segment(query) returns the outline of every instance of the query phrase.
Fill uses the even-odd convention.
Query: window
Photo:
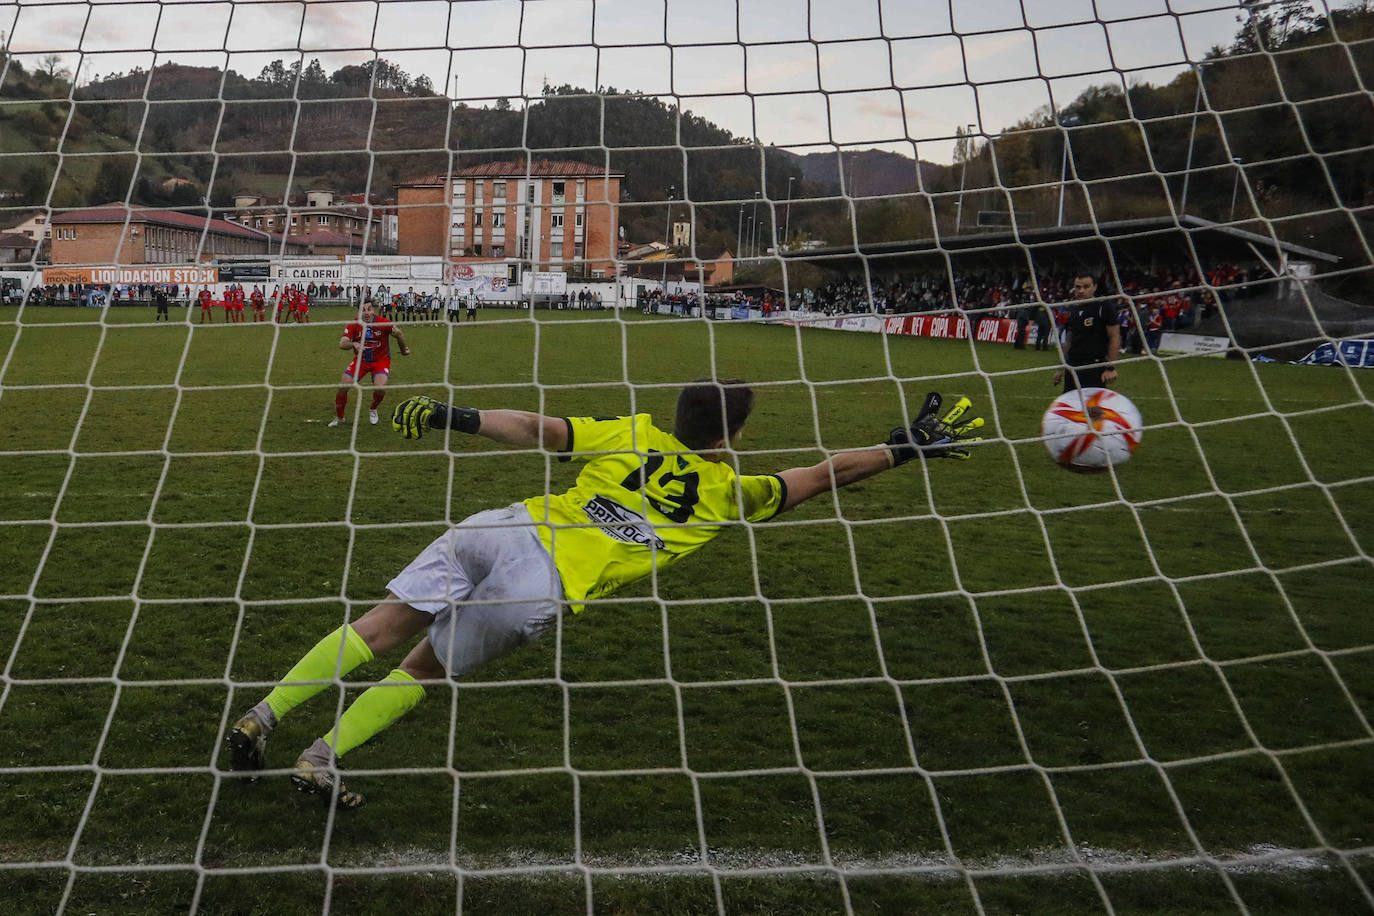
[[[328,225],[330,221],[329,215],[322,215],[317,216],[317,225]]]
[[[560,197],[565,195],[565,187],[566,183],[563,181],[554,181],[552,184],[552,192],[555,197]]]
[[[584,225],[584,213],[579,211],[575,215],[575,227],[581,229]]]
[[[490,256],[498,258],[505,258],[505,245],[493,245],[490,249]]]
[[[474,245],[473,248],[474,255],[480,257],[483,253],[481,245]]]
[[[561,258],[563,253],[563,245],[561,241],[552,241],[550,244],[550,257],[557,259]]]
[[[483,213],[480,209],[474,212],[474,226],[479,227],[483,225]]]
[[[260,217],[255,219],[254,224],[256,228],[261,228],[263,225],[263,219]]]
[[[290,224],[294,226],[297,225],[298,218],[297,217],[293,215],[290,220]]]
[[[505,180],[493,180],[493,198],[500,200],[506,198],[506,186],[507,184]]]
[[[526,183],[526,199],[528,203],[535,203],[535,183],[532,181]]]
[[[574,246],[574,257],[577,259],[583,259],[585,255],[584,245],[581,243],[576,243]]]
[[[505,227],[505,212],[493,212],[492,229],[500,229]]]
[[[560,212],[551,214],[551,228],[556,229],[561,229],[564,225],[564,214]]]

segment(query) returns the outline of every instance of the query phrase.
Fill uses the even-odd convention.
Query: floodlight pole
[[[671,231],[672,227],[671,216],[671,204],[675,197],[676,189],[674,185],[670,185],[667,190],[667,221],[665,229],[665,248],[663,262],[662,292],[665,300],[667,296],[666,281],[669,255],[671,248]]]
[[[1200,108],[1202,89],[1200,70],[1196,75],[1197,85],[1194,109],[1191,124],[1179,210],[1181,216],[1186,215],[1186,209],[1196,133],[1198,116]]]
[[[956,234],[961,231],[962,223],[962,210],[966,180],[967,164],[970,156],[972,140],[969,139],[976,129],[976,124],[968,124],[962,143],[962,162],[960,192],[957,200],[956,211]]]
[[[753,195],[754,199],[753,204],[753,213],[751,219],[751,248],[752,256],[756,258],[758,255],[758,220],[757,215],[758,203],[760,195],[760,191],[755,191]]]
[[[735,252],[736,260],[743,257],[742,247],[743,231],[743,221],[744,205],[740,204],[739,213],[737,224],[737,246]]]
[[[1233,184],[1233,192],[1231,200],[1230,216],[1229,221],[1234,223],[1239,181],[1242,171],[1243,159],[1240,157],[1233,157],[1232,161],[1236,168]]]
[[[789,176],[788,180],[786,213],[785,220],[785,226],[783,244],[784,248],[789,247],[790,237],[790,206],[792,198],[792,185],[795,180],[795,176]]]

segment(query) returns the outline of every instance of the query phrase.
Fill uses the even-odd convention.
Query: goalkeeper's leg
[[[427,640],[421,641],[398,668],[392,671],[385,680],[365,691],[347,708],[336,726],[306,749],[296,763],[292,781],[301,791],[332,798],[335,804],[343,808],[357,808],[364,802],[363,796],[348,789],[339,778],[337,768],[331,769],[332,761],[364,743],[399,720],[422,700],[425,692],[420,681],[445,679],[446,673]]]
[[[293,709],[360,665],[408,640],[424,629],[433,619],[431,615],[417,610],[389,595],[387,600],[377,605],[351,625],[344,625],[319,641],[286,674],[279,685],[235,723],[228,738],[231,755],[231,770],[254,771],[266,768],[265,743],[279,720]]]

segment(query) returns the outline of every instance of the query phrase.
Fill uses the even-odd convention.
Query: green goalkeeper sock
[[[336,756],[340,756],[365,742],[398,720],[424,698],[425,690],[411,675],[400,669],[395,669],[381,682],[362,693],[348,708],[341,717],[337,727],[322,737],[323,742],[334,749]]]
[[[272,690],[264,700],[278,719],[328,686],[327,682],[347,674],[362,663],[372,660],[373,654],[364,640],[351,627],[344,625],[321,640],[282,678],[283,683]],[[319,682],[315,683],[295,683],[291,682]]]

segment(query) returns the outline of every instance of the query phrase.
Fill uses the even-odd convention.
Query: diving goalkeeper
[[[296,786],[344,808],[357,808],[364,800],[340,780],[336,761],[413,709],[426,693],[421,682],[460,677],[534,640],[554,626],[565,607],[577,614],[588,599],[601,598],[697,551],[733,521],[761,522],[816,496],[919,458],[966,458],[983,420],[969,415],[971,403],[963,397],[943,413],[941,396],[931,392],[911,424],[894,429],[880,445],[837,453],[818,464],[760,476],[737,475],[728,459],[753,408],[753,391],[741,380],[698,380],[680,392],[671,434],[657,427],[648,414],[614,418],[562,418],[512,410],[479,410],[415,396],[395,407],[391,426],[409,440],[433,430],[452,430],[515,446],[536,447],[585,464],[571,490],[472,515],[434,541],[388,584],[388,596],[360,618],[323,638],[285,675],[279,685],[235,723],[228,737],[232,770],[255,771],[266,767],[266,740],[282,717],[355,667],[427,633],[389,676],[357,697],[331,730],[303,751],[291,776]]]

